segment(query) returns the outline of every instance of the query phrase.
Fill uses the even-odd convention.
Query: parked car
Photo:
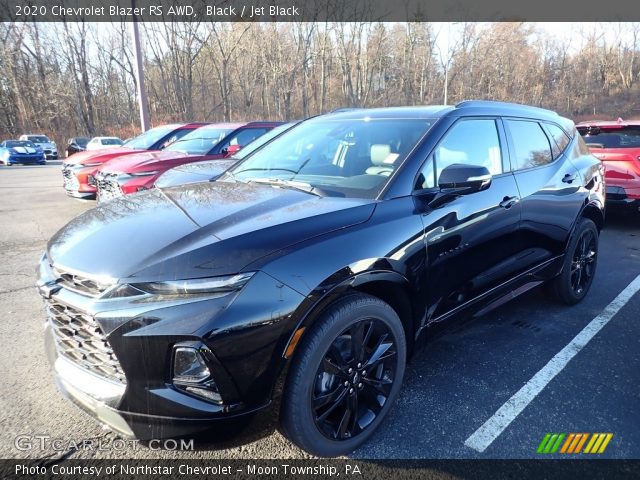
[[[299,122],[293,122],[280,125],[249,143],[249,144],[227,158],[223,159],[201,161],[183,164],[168,170],[159,176],[154,185],[159,188],[165,188],[174,186],[213,180],[219,176],[236,163],[263,146],[294,126]]]
[[[88,142],[86,146],[86,150],[97,150],[114,147],[118,147],[123,145],[124,143],[120,138],[116,137],[100,136],[102,137],[94,137]]]
[[[620,118],[616,121],[593,121],[578,123],[577,128],[592,153],[602,161],[605,167],[605,174],[607,185],[606,197],[608,206],[630,208],[637,212],[640,208],[640,120],[625,121]]]
[[[66,158],[76,153],[87,150],[86,149],[90,139],[87,137],[73,137],[68,140],[66,151]]]
[[[62,392],[100,421],[123,434],[145,439],[188,435],[205,430],[229,432],[233,422],[278,418],[283,433],[300,447],[318,456],[346,455],[370,438],[389,412],[400,389],[408,357],[422,344],[430,326],[460,315],[479,315],[545,282],[563,304],[577,304],[587,295],[596,271],[599,233],[604,221],[604,180],[601,162],[590,153],[571,121],[546,110],[499,102],[471,101],[452,106],[411,107],[346,111],[308,119],[235,165],[215,182],[152,190],[107,202],[76,217],[50,240],[40,263],[38,285],[49,311],[45,334],[58,385]]]
[[[0,143],[0,161],[6,166],[10,166],[14,164],[38,164],[43,165],[46,163],[45,156],[42,149],[37,147],[34,143],[24,140],[7,140]]]
[[[146,152],[112,160],[99,169],[96,173],[96,182],[98,190],[98,199],[102,201],[152,188],[160,175],[170,169],[176,166],[204,160],[221,159],[231,156],[247,144],[279,125],[279,122],[251,122],[234,124],[212,124],[201,128],[185,136],[160,152]]]
[[[25,141],[29,141],[42,148],[44,155],[47,160],[54,160],[58,159],[58,154],[57,147],[54,141],[50,140],[46,135],[38,134],[24,134],[19,137],[19,140]]]
[[[171,124],[153,128],[130,140],[120,147],[109,148],[97,151],[88,151],[77,153],[63,163],[62,173],[64,187],[68,195],[78,198],[90,199],[95,197],[97,191],[94,174],[102,164],[115,158],[138,153],[145,151],[161,150],[190,132],[207,124],[208,123],[190,123],[186,124]]]

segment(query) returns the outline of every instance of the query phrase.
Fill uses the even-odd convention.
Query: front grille
[[[64,272],[54,269],[55,274],[59,278],[58,283],[63,287],[81,294],[96,297],[103,293],[109,286],[101,284],[98,282],[72,273]]]
[[[117,180],[117,174],[103,173],[96,177],[96,185],[98,193],[98,197],[100,201],[104,201],[123,196],[123,193]]]
[[[73,173],[70,168],[63,168],[62,171],[64,186],[65,190],[78,190],[79,186],[79,183],[76,177]]]
[[[52,299],[47,299],[45,302],[49,321],[53,329],[56,346],[59,354],[70,360],[82,368],[114,382],[125,384],[126,380],[120,364],[100,327],[93,317]]]

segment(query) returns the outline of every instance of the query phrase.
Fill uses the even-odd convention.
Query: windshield
[[[582,128],[578,128],[587,146],[594,148],[640,148],[640,127],[629,127],[610,129],[601,129],[600,127]]]
[[[241,160],[245,158],[250,154],[257,150],[264,145],[285,131],[293,127],[296,123],[287,123],[274,128],[268,132],[254,140],[233,155],[231,158]]]
[[[375,198],[385,185],[389,177],[432,125],[433,121],[429,119],[329,119],[320,117],[302,123],[269,143],[224,175],[221,180],[263,183],[269,183],[284,188],[304,189],[313,194],[354,198]]]
[[[146,150],[150,148],[164,137],[177,128],[172,125],[167,125],[153,128],[128,141],[124,145],[130,148],[135,149]]]
[[[36,146],[30,141],[6,141],[5,144],[7,148],[23,147],[27,147],[36,148]]]
[[[106,139],[102,139],[101,142],[104,145],[121,145],[123,144],[122,140],[121,140],[117,138],[104,138]]]
[[[45,136],[28,136],[28,140],[32,142],[39,143],[48,143],[51,141]]]
[[[164,150],[177,151],[189,154],[197,154],[202,155],[206,154],[218,143],[230,133],[234,129],[226,128],[214,128],[202,127],[186,135],[169,146]]]
[[[82,147],[86,147],[89,141],[89,138],[79,137],[81,138],[76,138],[75,141],[76,144]],[[70,142],[73,143],[75,142]]]

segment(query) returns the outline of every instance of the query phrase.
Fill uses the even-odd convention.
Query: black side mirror
[[[441,173],[438,180],[438,186],[441,191],[450,191],[459,195],[474,193],[489,188],[492,180],[492,176],[486,167],[473,165],[458,164],[454,164],[445,168]]]
[[[474,165],[457,164],[453,164],[442,170],[438,179],[438,186],[440,190],[428,203],[429,208],[436,208],[461,195],[465,195],[475,193],[489,188],[492,180],[492,176],[486,167]]]

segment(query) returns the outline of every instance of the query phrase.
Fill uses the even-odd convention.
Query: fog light
[[[222,403],[221,397],[214,382],[207,382],[207,388],[195,387],[185,387],[186,391],[197,396],[205,399],[212,402],[218,403]]]
[[[206,379],[210,376],[210,372],[204,360],[197,349],[188,347],[177,347],[174,353],[174,366],[173,377],[174,381],[190,383],[198,383]]]

